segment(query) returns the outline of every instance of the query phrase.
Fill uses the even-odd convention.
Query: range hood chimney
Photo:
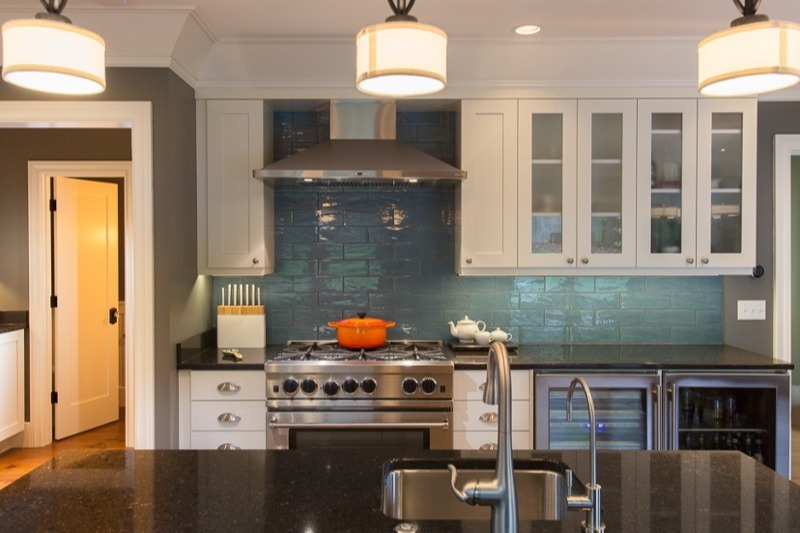
[[[253,177],[273,183],[287,181],[335,185],[352,184],[374,184],[392,186],[415,184],[433,186],[453,186],[466,178],[466,172],[441,161],[417,149],[396,140],[396,102],[360,101],[331,101],[330,140],[313,146],[303,151],[253,171]]]

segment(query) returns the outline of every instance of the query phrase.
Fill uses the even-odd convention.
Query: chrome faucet
[[[491,505],[491,532],[496,533],[518,533],[518,508],[515,487],[511,439],[511,380],[509,358],[505,345],[500,342],[493,342],[489,348],[487,364],[487,376],[483,400],[487,404],[498,405],[498,443],[496,467],[493,479],[486,481],[473,480],[466,482],[462,491],[456,487],[457,471],[454,465],[448,465],[451,475],[451,488],[458,499],[472,505]]]
[[[569,473],[567,508],[586,510],[586,520],[580,523],[584,532],[600,532],[605,531],[605,526],[601,521],[601,507],[600,492],[601,488],[596,479],[596,429],[595,408],[590,388],[584,379],[578,376],[572,380],[568,390],[566,408],[566,415],[567,421],[572,421],[572,413],[573,397],[576,385],[580,384],[584,391],[588,406],[590,430],[589,444],[590,454],[590,481],[586,485],[587,493],[585,497],[572,496],[572,472]]]

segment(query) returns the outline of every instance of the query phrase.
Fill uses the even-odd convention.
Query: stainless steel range
[[[274,449],[343,448],[376,447],[414,449],[451,449],[453,444],[452,421],[453,362],[443,353],[441,341],[389,341],[382,347],[370,350],[353,350],[341,347],[334,341],[289,341],[281,352],[265,363],[267,396],[267,447]]]

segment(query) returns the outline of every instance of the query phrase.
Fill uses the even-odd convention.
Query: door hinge
[[[54,295],[50,297],[50,307],[53,308],[57,308],[58,303],[57,302],[57,296]]]
[[[56,199],[50,199],[49,202],[49,209],[51,212],[55,212],[56,210],[57,202],[56,204]]]
[[[52,391],[51,394],[51,404],[57,404],[58,402],[58,392],[54,391]]]

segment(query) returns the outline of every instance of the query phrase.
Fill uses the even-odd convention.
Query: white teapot
[[[480,320],[476,321],[470,319],[466,315],[463,320],[459,320],[454,324],[451,320],[449,323],[451,335],[458,338],[460,342],[466,343],[470,343],[474,342],[476,333],[479,331],[484,331],[486,327],[486,323]]]
[[[491,332],[491,341],[505,342],[510,341],[512,337],[512,334],[505,332],[498,327]]]

